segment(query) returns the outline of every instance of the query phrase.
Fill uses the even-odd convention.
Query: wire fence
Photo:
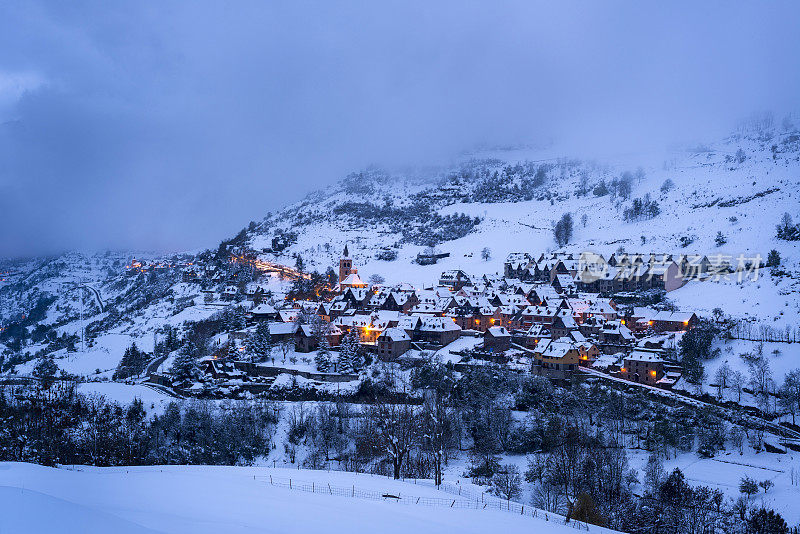
[[[377,501],[394,502],[399,504],[466,509],[489,510],[496,510],[546,521],[551,521],[567,525],[580,530],[589,530],[588,524],[578,521],[568,521],[561,516],[515,502],[501,499],[481,493],[479,494],[457,486],[443,484],[439,486],[440,490],[457,496],[453,498],[442,498],[407,495],[400,492],[393,493],[389,491],[383,492],[360,488],[353,485],[347,487],[332,485],[326,482],[305,481],[269,475],[258,477],[273,486],[312,493],[331,495]]]

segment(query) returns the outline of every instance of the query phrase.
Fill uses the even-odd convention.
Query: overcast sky
[[[429,163],[478,144],[526,143],[549,137],[576,146],[610,145],[622,151],[642,144],[714,136],[751,112],[797,110],[800,91],[800,2],[548,2],[319,2],[159,2],[3,2],[0,12],[0,256],[106,247],[157,250],[181,250],[212,246],[253,220],[370,163]]]

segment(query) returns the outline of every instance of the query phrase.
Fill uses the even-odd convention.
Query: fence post
[[[454,500],[453,500],[450,506],[452,508],[454,505],[456,501]]]
[[[352,493],[351,497],[354,497],[354,484],[352,488]]]
[[[269,477],[270,475],[270,484],[273,485],[272,475],[270,473]]]
[[[289,482],[289,486],[291,490],[292,488],[292,481],[290,477]]]

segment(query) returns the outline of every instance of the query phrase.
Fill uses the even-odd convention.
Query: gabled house
[[[623,366],[619,372],[619,376],[630,381],[652,385],[656,385],[659,380],[664,376],[665,361],[659,355],[655,353],[639,351],[634,351],[624,358]]]
[[[654,330],[658,332],[671,331],[685,331],[695,326],[698,321],[696,314],[689,312],[677,312],[661,311],[651,318],[650,324]]]
[[[298,352],[310,352],[319,348],[320,343],[323,338],[327,339],[327,342],[330,347],[334,347],[340,344],[342,335],[342,331],[334,325],[324,324],[321,328],[312,324],[304,324],[298,326],[295,339],[295,347]]]
[[[417,316],[403,316],[400,320],[398,326],[406,331],[413,341],[417,341],[426,342],[442,346],[448,345],[460,337],[461,333],[461,329],[451,318],[445,317]]]
[[[378,358],[384,361],[393,361],[406,352],[411,348],[411,338],[406,331],[399,327],[393,327],[385,330],[377,337],[377,352]]]
[[[484,335],[484,340],[483,345],[484,349],[496,352],[503,352],[509,350],[511,347],[511,334],[504,326],[494,326],[487,329]]]
[[[267,321],[272,321],[278,319],[278,312],[273,306],[266,302],[262,302],[256,305],[247,312],[248,318],[249,319],[254,322]]]
[[[455,291],[457,291],[467,286],[472,286],[473,284],[469,276],[462,270],[458,269],[444,271],[441,275],[439,281],[439,285],[449,288]]]
[[[572,341],[550,340],[542,340],[534,350],[532,372],[538,375],[554,379],[561,380],[569,378],[580,366],[581,358],[580,350]]]

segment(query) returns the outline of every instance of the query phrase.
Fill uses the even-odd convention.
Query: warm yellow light
[[[651,376],[655,377],[657,373],[656,372],[655,370],[651,370],[650,372]]]
[[[625,372],[627,371],[626,368],[622,367],[620,371],[624,373]]]
[[[626,324],[626,321],[625,320],[621,320],[621,324],[624,325]]]

